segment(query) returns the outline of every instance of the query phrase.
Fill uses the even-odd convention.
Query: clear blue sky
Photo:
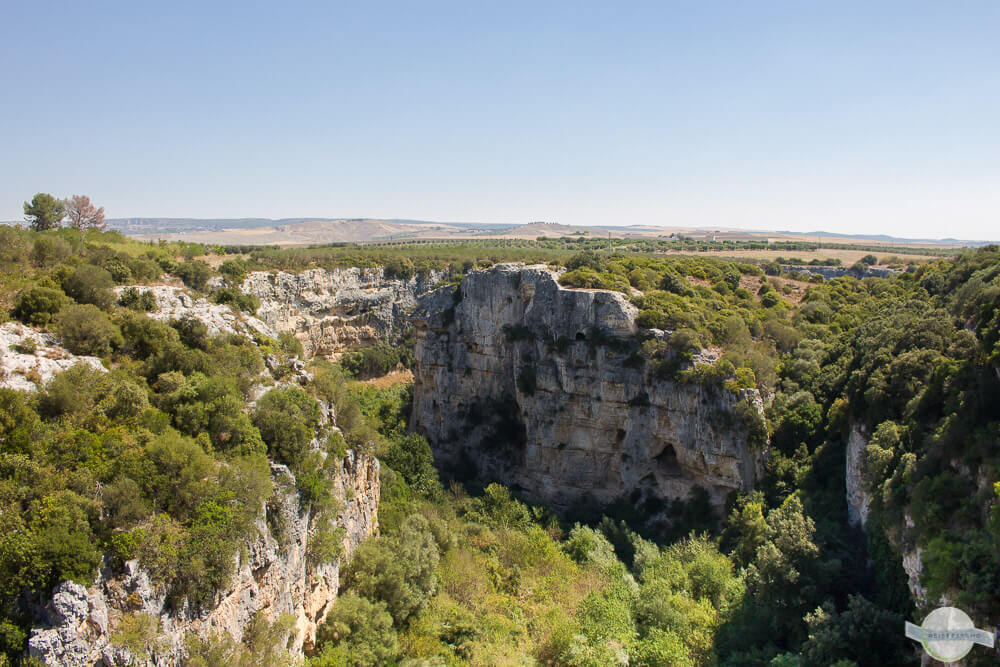
[[[702,2],[466,2],[379,3],[3,2],[0,21],[0,219],[20,219],[22,201],[41,189],[62,196],[85,192],[113,216],[238,217],[359,216],[514,222],[545,220],[576,224],[651,224],[890,233],[895,235],[1000,239],[1000,1]]]

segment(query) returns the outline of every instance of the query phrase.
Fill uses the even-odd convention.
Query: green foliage
[[[838,614],[830,602],[805,617],[809,627],[809,637],[800,650],[806,665],[831,665],[846,661],[856,664],[894,665],[908,662],[913,653],[913,646],[900,630],[904,621],[903,617],[880,608],[861,596],[851,595],[846,609]]]
[[[99,309],[92,304],[66,306],[55,317],[55,329],[65,347],[73,354],[103,356],[110,354],[113,349],[120,348],[124,342],[119,328]]]
[[[415,274],[415,265],[411,259],[406,257],[393,257],[384,262],[384,274],[386,278],[409,279]]]
[[[404,627],[412,617],[424,608],[437,586],[436,570],[439,559],[438,548],[426,519],[418,514],[404,521],[397,535],[367,541],[358,548],[345,573],[345,581],[349,590],[374,602],[384,603],[396,626]]]
[[[345,353],[339,360],[341,367],[349,374],[358,379],[368,379],[382,376],[394,370],[399,366],[408,367],[413,364],[413,354],[410,348],[402,346],[394,346],[387,343],[377,343],[376,345]]]
[[[120,294],[118,304],[129,309],[142,312],[151,312],[157,310],[157,303],[154,295],[151,291],[145,290],[138,290],[133,287],[125,288]]]
[[[290,614],[283,614],[274,619],[269,618],[264,611],[259,611],[252,618],[245,628],[242,643],[236,643],[226,631],[204,639],[194,632],[189,633],[185,638],[185,647],[187,654],[185,665],[191,667],[256,667],[260,665],[279,667],[291,667],[301,663],[291,655],[287,647],[289,636],[295,623],[295,617]]]
[[[295,472],[305,460],[309,444],[319,423],[320,413],[318,402],[298,387],[281,387],[273,389],[261,397],[254,412],[253,421],[259,430],[262,439],[267,444],[269,455],[278,461],[287,465]]]
[[[30,202],[24,202],[23,207],[25,219],[34,231],[44,231],[59,227],[65,215],[63,200],[58,199],[47,193],[36,193]]]
[[[214,302],[220,304],[226,304],[239,311],[244,311],[251,314],[255,314],[260,305],[258,299],[255,295],[243,293],[239,289],[232,287],[224,287],[213,292],[210,298]]]
[[[42,327],[48,324],[51,320],[67,302],[66,296],[59,290],[46,287],[34,286],[20,292],[16,300],[11,314],[20,321],[30,325]]]
[[[179,264],[173,269],[173,273],[183,281],[186,286],[192,289],[200,291],[204,291],[207,285],[208,280],[211,276],[211,270],[208,264],[200,260],[189,260]]]
[[[399,650],[396,630],[393,626],[393,618],[388,612],[385,602],[373,602],[352,592],[348,592],[338,598],[323,624],[317,629],[316,656],[308,661],[309,667],[338,667],[342,665],[356,665],[361,666],[385,664],[397,657]]]
[[[242,283],[246,277],[249,267],[248,263],[242,259],[229,259],[222,262],[219,268],[219,272],[224,276],[229,284],[233,286],[237,286]]]
[[[92,304],[104,310],[110,309],[114,302],[114,296],[110,289],[114,284],[111,274],[102,268],[88,264],[82,264],[65,276],[62,281],[62,287],[65,293],[81,304]]]
[[[129,650],[133,656],[143,660],[150,659],[150,649],[156,650],[166,643],[159,637],[160,629],[159,617],[144,613],[137,613],[124,616],[119,623],[118,627],[110,638],[110,644]]]
[[[496,483],[492,483],[485,488],[482,495],[472,500],[467,516],[471,520],[501,529],[524,529],[530,524],[531,517],[527,506],[512,497],[508,489]]]
[[[45,268],[54,266],[68,259],[72,253],[72,247],[66,240],[57,236],[44,235],[35,239],[30,254],[29,259],[35,266]]]

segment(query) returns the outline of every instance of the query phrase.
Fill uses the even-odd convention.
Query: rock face
[[[444,272],[432,272],[407,279],[387,278],[382,268],[351,268],[337,270],[311,269],[297,274],[286,272],[256,272],[249,274],[239,288],[244,292],[255,296],[261,301],[257,316],[275,331],[294,333],[301,341],[307,355],[328,356],[378,342],[393,342],[399,337],[407,323],[407,315],[416,307],[416,298],[430,290],[443,276]]]
[[[205,612],[197,613],[188,608],[169,609],[164,591],[157,589],[135,560],[126,563],[124,573],[114,576],[106,567],[90,589],[69,581],[59,584],[45,612],[45,624],[32,630],[28,653],[47,665],[180,665],[185,661],[184,641],[186,633],[197,633],[203,639],[224,631],[239,642],[250,619],[261,610],[273,620],[282,614],[292,614],[296,620],[288,644],[295,653],[313,644],[317,625],[322,622],[338,594],[340,560],[313,566],[308,561],[308,539],[314,523],[308,509],[301,506],[291,473],[285,466],[272,464],[272,476],[276,490],[272,499],[261,508],[261,514],[236,557],[237,566],[228,589],[219,593]],[[349,559],[360,541],[377,531],[377,507],[380,490],[378,461],[374,457],[347,452],[335,481],[335,492],[343,502],[337,524],[344,529],[344,560]],[[137,613],[149,614],[159,620],[160,637],[147,660],[132,654],[126,647],[113,645],[111,638],[124,615]]]
[[[665,500],[687,498],[695,485],[707,489],[714,504],[722,504],[728,491],[753,487],[759,458],[734,410],[741,400],[758,412],[764,408],[755,389],[735,393],[721,389],[651,379],[623,341],[636,333],[636,310],[621,294],[609,291],[566,289],[557,284],[557,274],[540,266],[502,265],[468,275],[457,292],[446,287],[424,296],[414,316],[416,328],[416,361],[412,425],[430,440],[436,461],[446,474],[503,482],[530,499],[562,510],[587,499],[606,504],[621,499],[655,513]]]
[[[858,424],[853,424],[851,427],[846,450],[846,489],[848,509],[848,519],[850,524],[864,526],[867,520],[871,498],[869,493],[865,489],[862,475],[865,450],[869,441]]]
[[[50,334],[38,332],[24,325],[16,323],[6,323],[0,326],[0,388],[5,388],[31,392],[37,391],[38,384],[43,384],[59,373],[78,363],[83,363],[103,372],[105,369],[100,359],[92,356],[77,356],[58,345],[56,337]]]

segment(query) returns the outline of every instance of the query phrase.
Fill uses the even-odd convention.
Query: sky
[[[894,0],[670,2],[247,2],[0,2],[0,220],[20,220],[22,202],[41,190],[60,196],[87,194],[112,217],[371,217],[458,221],[723,227],[1000,240],[1000,1]]]

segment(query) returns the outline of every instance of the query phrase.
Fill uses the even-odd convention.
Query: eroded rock
[[[291,332],[301,340],[307,356],[328,356],[379,342],[391,342],[397,339],[407,324],[407,315],[416,307],[416,298],[430,290],[444,276],[443,271],[420,274],[408,279],[387,278],[381,268],[350,268],[336,270],[312,269],[297,273],[283,272],[254,272],[248,275],[239,288],[244,292],[256,296],[260,303],[257,316],[276,332]]]
[[[447,287],[424,296],[416,313],[416,361],[412,424],[431,441],[436,462],[451,475],[505,483],[532,500],[562,509],[590,499],[606,504],[621,499],[653,511],[667,500],[688,497],[695,485],[707,489],[714,504],[721,505],[729,491],[753,487],[760,459],[736,413],[741,400],[760,415],[764,407],[755,389],[735,393],[719,388],[652,379],[627,345],[615,344],[636,334],[636,310],[624,295],[611,291],[567,289],[558,284],[556,273],[543,266],[502,265],[467,275],[457,294]]]
[[[72,354],[58,344],[58,338],[51,334],[39,332],[22,324],[11,322],[0,325],[0,387],[31,392],[37,391],[38,385],[46,383],[56,374],[64,371],[78,363],[86,364],[102,372],[106,370],[99,358],[90,356],[78,356]]]

